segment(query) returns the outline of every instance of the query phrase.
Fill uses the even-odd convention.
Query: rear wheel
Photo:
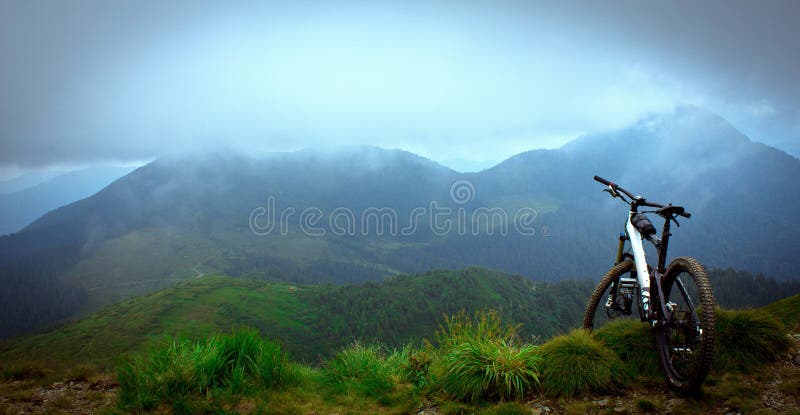
[[[640,320],[638,302],[639,289],[635,274],[632,259],[626,259],[613,267],[603,276],[592,294],[587,305],[584,316],[583,325],[585,329],[591,330],[599,328],[611,321],[617,319],[631,319]]]
[[[669,385],[680,392],[691,393],[698,391],[708,373],[712,362],[714,342],[714,301],[711,286],[705,271],[700,263],[693,258],[681,257],[672,261],[662,279],[662,290],[670,315],[668,319],[661,317],[656,333],[657,343],[661,362]]]

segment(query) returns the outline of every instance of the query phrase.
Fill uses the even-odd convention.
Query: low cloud
[[[41,2],[5,1],[0,6],[0,165],[29,167],[113,160],[141,160],[181,151],[230,147],[245,151],[274,151],[335,144],[366,144],[403,148],[436,159],[498,160],[525,149],[558,146],[583,133],[620,128],[649,113],[665,111],[687,102],[722,114],[751,137],[799,154],[800,49],[791,44],[800,34],[793,20],[800,12],[797,2],[678,2],[662,3],[623,1],[574,5],[514,2],[456,6],[450,3],[368,5],[355,2],[323,5],[223,4],[212,2]]]

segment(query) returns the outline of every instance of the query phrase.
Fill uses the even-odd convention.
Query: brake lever
[[[604,192],[608,192],[612,197],[619,197],[619,193],[611,186],[606,187],[608,188],[603,189]]]
[[[673,215],[670,219],[675,223],[677,227],[680,227],[680,225],[675,216]]]

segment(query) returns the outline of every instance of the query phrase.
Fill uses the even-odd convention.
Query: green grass
[[[213,395],[219,392],[240,394],[249,390],[271,389],[297,381],[297,373],[287,356],[277,344],[262,339],[257,330],[243,328],[228,335],[217,335],[199,340],[174,339],[150,350],[145,354],[131,356],[124,359],[117,365],[117,378],[120,385],[119,404],[123,409],[136,411],[153,409],[160,405],[169,403],[180,406],[191,401],[193,397]]]
[[[710,393],[709,400],[723,403],[726,407],[746,413],[751,413],[763,406],[764,403],[761,397],[761,392],[752,386],[744,383],[742,377],[736,373],[726,373],[721,378],[716,386]]]
[[[722,372],[734,370],[748,371],[762,364],[773,361],[786,352],[793,343],[788,337],[786,329],[777,319],[767,312],[761,309],[739,310],[732,310],[716,309],[716,341],[713,368]]]
[[[800,327],[800,320],[798,316],[800,312],[800,294],[798,294],[793,296],[777,301],[762,308],[763,310],[777,318],[786,328],[792,332],[797,332]]]
[[[424,277],[395,277],[387,285],[371,283],[353,287],[303,286],[212,276],[189,280],[173,288],[104,308],[101,312],[48,333],[14,339],[0,344],[1,378],[39,384],[56,380],[86,381],[115,364],[119,380],[121,410],[152,410],[180,413],[239,411],[254,405],[263,413],[308,413],[314,410],[341,413],[406,413],[418,411],[422,402],[436,402],[441,413],[517,413],[524,405],[511,402],[540,394],[563,397],[620,391],[637,372],[661,381],[652,333],[646,325],[618,320],[590,334],[579,330],[554,338],[540,346],[521,340],[519,321],[497,311],[461,312],[445,318],[429,342],[411,343],[397,349],[360,341],[343,347],[326,332],[316,330],[318,321],[339,321],[320,316],[337,308],[319,306],[326,301],[338,307],[351,307],[347,299],[357,299],[355,314],[371,315],[363,299],[372,298],[378,311],[390,293],[399,298],[456,299],[460,288],[449,285],[459,275],[478,298],[501,302],[505,292],[494,288],[485,270],[472,269],[445,275],[426,286]],[[796,326],[800,303],[793,297],[758,310],[717,311],[717,360],[708,387],[735,407],[753,409],[758,407],[724,376],[757,368],[783,354],[789,344],[785,328]],[[520,295],[541,294],[545,287],[502,277],[502,290],[528,290]],[[396,321],[382,315],[359,320],[346,318],[339,322],[346,327],[380,323],[393,330]],[[651,401],[634,402],[637,411],[652,411]],[[283,350],[296,357],[312,365],[291,363]],[[432,325],[428,320],[413,327],[414,333]],[[364,292],[358,298],[341,294],[352,290]],[[32,397],[22,392],[15,396],[21,402]],[[322,356],[312,352],[323,349],[336,351]],[[222,335],[244,325],[254,328]],[[797,382],[782,387],[795,392]],[[64,372],[53,378],[53,367]]]
[[[392,392],[401,377],[400,366],[397,357],[387,358],[386,354],[380,346],[374,345],[365,345],[357,342],[342,350],[324,363],[323,374],[327,383],[332,386],[340,393],[356,393],[366,396],[385,396]]]
[[[29,361],[17,361],[9,364],[0,370],[0,379],[5,380],[22,380],[41,379],[45,378],[52,373],[51,369],[43,365],[39,362]]]
[[[792,344],[784,325],[766,310],[777,308],[786,313],[785,318],[790,319],[788,311],[799,304],[790,298],[763,309],[734,310],[716,309],[716,321],[715,328],[716,336],[713,369],[718,372],[738,371],[748,371],[763,364],[774,360],[785,353]],[[652,378],[659,377],[661,371],[652,331],[647,325],[634,321],[624,321],[620,320],[609,323],[592,334],[617,354],[628,366],[632,373],[639,373]]]
[[[142,297],[138,297],[109,306],[90,316],[50,332],[13,339],[0,344],[0,359],[12,361],[38,360],[46,366],[67,370],[73,365],[90,364],[102,369],[111,369],[115,358],[123,353],[143,351],[166,335],[194,338],[229,331],[236,327],[245,325],[258,328],[265,334],[287,346],[290,353],[301,358],[313,359],[317,337],[313,331],[312,322],[316,319],[303,296],[318,287],[294,287],[286,284],[213,276],[206,276],[199,279],[192,279],[170,288]]]
[[[439,413],[513,414],[530,412],[525,402],[536,395],[557,399],[568,413],[581,413],[595,409],[591,400],[581,404],[570,397],[622,392],[638,373],[651,374],[659,370],[651,330],[640,322],[616,321],[591,333],[579,329],[552,339],[540,346],[520,340],[517,325],[506,323],[497,311],[461,312],[446,318],[430,342],[393,349],[374,343],[354,342],[324,360],[320,367],[292,363],[280,343],[263,339],[260,328],[237,329],[227,334],[202,334],[195,336],[162,336],[147,343],[143,351],[128,354],[115,365],[120,388],[116,408],[125,412],[218,413],[416,413],[434,401]],[[783,353],[788,343],[784,327],[772,314],[762,309],[737,311],[717,310],[717,355],[722,356],[706,387],[708,398],[698,402],[705,411],[713,401],[744,411],[763,410],[760,394],[742,381],[744,370],[755,369],[755,380],[767,382],[762,365]],[[187,309],[211,323],[230,312],[234,300],[249,308],[265,298],[258,291],[267,287],[273,305],[298,306],[285,293],[298,294],[287,286],[221,278],[218,282],[250,284],[247,291],[229,283],[211,288],[217,277],[204,282],[196,280],[193,290],[163,291],[164,302],[174,305],[161,313],[160,321],[177,326],[182,306],[196,303],[192,298],[203,298],[204,307]],[[3,379],[17,379],[34,386],[53,373],[36,362],[4,366]],[[60,379],[86,382],[95,376],[93,365],[74,365]],[[664,411],[664,403],[641,395],[631,403],[635,412],[650,413]],[[271,309],[268,317],[290,329],[302,327],[302,320],[290,320],[291,313]],[[8,387],[9,404],[26,403],[36,398],[31,390]],[[784,393],[796,395],[798,383],[789,377],[778,388]],[[137,304],[126,305],[133,311]],[[121,320],[120,325],[135,323]]]
[[[65,381],[80,382],[84,382],[89,380],[97,374],[97,370],[94,366],[87,364],[79,364],[72,367],[66,371],[64,378]]]
[[[520,330],[525,337],[565,331],[578,320],[586,296],[591,288],[590,283],[533,283],[525,279],[478,268],[457,271],[439,270],[420,275],[397,276],[379,283],[374,282],[347,286],[323,286],[295,285],[250,279],[206,275],[201,278],[190,278],[173,287],[108,306],[97,312],[48,332],[0,341],[0,361],[41,360],[44,365],[62,370],[78,364],[91,364],[101,370],[112,370],[114,358],[123,353],[141,351],[164,335],[191,337],[207,336],[243,325],[257,328],[265,335],[278,342],[298,360],[317,363],[357,339],[370,343],[379,341],[390,348],[399,348],[411,341],[420,341],[436,330],[444,314],[451,314],[462,307],[471,312],[482,309],[504,309],[503,318],[521,325]],[[505,306],[514,303],[513,310]]]
[[[134,296],[142,295],[173,286],[180,281],[196,275],[195,266],[199,272],[207,271],[201,268],[203,263],[220,255],[220,249],[208,238],[189,231],[169,231],[153,228],[143,228],[120,237],[104,241],[65,273],[64,280],[85,290],[86,296],[81,308],[81,314],[98,310],[105,305],[118,302]],[[140,258],[149,258],[145,262]]]
[[[597,392],[611,392],[619,390],[627,373],[625,365],[614,352],[584,330],[575,330],[568,334],[556,337],[541,346],[542,360],[542,389],[547,395],[555,397],[568,397]]]
[[[662,375],[653,332],[647,323],[628,319],[621,319],[613,321],[594,331],[593,335],[616,353],[619,357],[630,369],[630,373],[634,373],[649,377],[657,377]]]
[[[539,367],[541,360],[537,346],[521,345],[490,339],[474,339],[476,340],[453,346],[444,358],[445,372],[440,381],[443,389],[450,395],[457,399],[474,402],[481,401],[512,400],[522,399],[530,391],[539,386]]]
[[[496,311],[477,312],[471,317],[463,311],[453,316],[447,317],[435,337],[438,348],[428,346],[428,355],[433,356],[432,371],[429,376],[431,390],[440,391],[448,396],[459,400],[472,402],[522,399],[525,394],[539,386],[539,367],[541,360],[538,347],[528,344],[521,344],[516,334],[518,326],[504,324]]]

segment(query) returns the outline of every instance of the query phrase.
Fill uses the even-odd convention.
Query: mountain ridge
[[[610,265],[625,207],[600,193],[601,187],[590,179],[597,173],[657,202],[683,204],[694,214],[687,227],[673,228],[672,255],[691,254],[710,266],[741,269],[783,278],[796,278],[798,264],[791,253],[800,251],[798,216],[790,208],[800,204],[800,190],[790,185],[800,178],[800,161],[769,147],[754,143],[717,116],[687,110],[658,119],[650,119],[614,133],[583,137],[560,150],[537,150],[517,155],[479,173],[460,173],[409,152],[368,147],[301,151],[254,157],[230,153],[163,158],[136,170],[91,197],[54,210],[15,235],[0,237],[0,282],[4,287],[6,321],[0,322],[0,334],[14,333],[36,321],[51,322],[135,295],[143,294],[198,274],[218,273],[300,283],[346,283],[380,279],[390,275],[477,265],[539,280],[596,278]],[[249,220],[257,209],[265,209],[273,196],[276,212],[290,212],[285,235],[279,225],[268,236],[254,233]],[[396,215],[396,227],[379,232],[379,222],[362,221],[364,213],[390,207]],[[353,232],[335,233],[330,220],[339,207],[354,214]],[[512,218],[524,208],[534,209],[533,235],[520,235]],[[450,209],[451,230],[442,236],[431,223],[433,207]],[[309,208],[321,212],[317,225],[328,231],[322,236],[310,236],[300,218]],[[472,222],[476,211],[497,208],[507,215],[505,223]],[[428,209],[413,233],[400,235],[418,207]],[[729,142],[742,148],[729,152]],[[705,147],[693,144],[708,139]]]

